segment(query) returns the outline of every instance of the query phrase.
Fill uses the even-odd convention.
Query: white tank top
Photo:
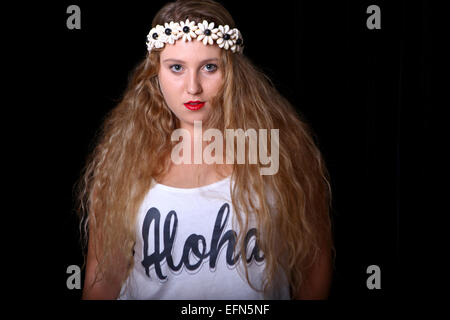
[[[237,230],[233,230],[232,224],[234,213],[231,202],[230,189],[231,176],[209,185],[195,188],[176,188],[153,182],[138,212],[136,242],[134,249],[134,266],[129,277],[121,288],[119,299],[173,299],[200,300],[213,299],[222,300],[249,299],[289,299],[289,287],[285,277],[280,274],[277,288],[273,288],[266,296],[251,287],[245,277],[242,264],[244,259],[235,253],[232,248]],[[255,241],[255,224],[251,223],[246,234],[247,244],[247,260],[250,281],[256,288],[261,289],[265,264],[264,255],[257,247]]]

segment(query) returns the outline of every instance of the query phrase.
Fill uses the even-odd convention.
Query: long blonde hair
[[[254,213],[258,227],[258,246],[264,252],[265,262],[264,291],[274,284],[277,272],[284,271],[291,288],[299,289],[305,272],[316,261],[321,250],[333,248],[329,210],[331,201],[331,193],[328,174],[321,154],[313,138],[313,133],[288,101],[280,95],[268,78],[250,62],[245,55],[232,53],[228,50],[222,50],[223,84],[214,102],[206,127],[224,129],[279,129],[279,171],[273,175],[260,175],[261,164],[233,164],[232,178],[235,182],[231,197],[233,208],[239,208],[236,218],[240,230],[245,231],[248,226],[250,213]],[[100,132],[96,146],[89,156],[78,184],[79,215],[81,219],[83,252],[86,253],[88,238],[91,233],[98,262],[97,276],[102,275],[108,280],[124,282],[133,267],[133,248],[135,243],[137,212],[154,179],[164,174],[170,165],[170,154],[174,145],[170,136],[179,124],[175,116],[166,105],[158,85],[159,57],[160,50],[152,50],[133,72],[123,97],[118,105],[106,117]],[[235,28],[235,23],[226,9],[216,2],[209,0],[181,0],[166,4],[155,16],[152,26],[169,21],[183,21],[187,19],[198,22],[205,20]],[[237,240],[241,252],[245,252],[243,237],[246,232],[240,232]],[[273,197],[273,204],[269,203],[267,197],[268,191]],[[244,263],[246,277],[249,281],[246,263]]]

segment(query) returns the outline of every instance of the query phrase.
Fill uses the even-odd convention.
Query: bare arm
[[[115,300],[119,296],[121,287],[120,282],[115,282],[113,283],[102,280],[98,280],[92,287],[95,277],[95,272],[98,265],[98,261],[95,254],[94,245],[93,241],[94,237],[90,236],[89,238],[87,259],[84,285],[82,297],[83,300]]]
[[[293,293],[293,299],[306,300],[322,300],[327,299],[330,291],[332,276],[332,260],[331,251],[328,247],[327,250],[322,250],[320,255],[315,264],[306,272],[304,276],[304,280],[301,287]]]

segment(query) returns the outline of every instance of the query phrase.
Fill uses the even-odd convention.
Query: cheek
[[[170,105],[170,101],[176,97],[178,92],[179,92],[179,85],[180,87],[179,81],[176,81],[171,75],[164,72],[160,72],[158,76],[159,80],[160,87],[164,98],[169,105]]]
[[[223,82],[222,75],[218,73],[218,74],[213,77],[215,78],[211,78],[206,81],[206,82],[208,85],[208,89],[209,95],[214,96],[217,94]]]

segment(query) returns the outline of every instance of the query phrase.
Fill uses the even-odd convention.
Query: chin
[[[197,118],[184,119],[180,119],[180,126],[194,126],[194,121],[199,121],[203,122],[204,121],[204,117],[195,117]]]
[[[184,120],[184,122],[190,125],[194,125],[194,121],[199,121],[203,122],[207,119],[206,114],[195,114],[197,115],[193,115],[190,117],[186,117]]]

